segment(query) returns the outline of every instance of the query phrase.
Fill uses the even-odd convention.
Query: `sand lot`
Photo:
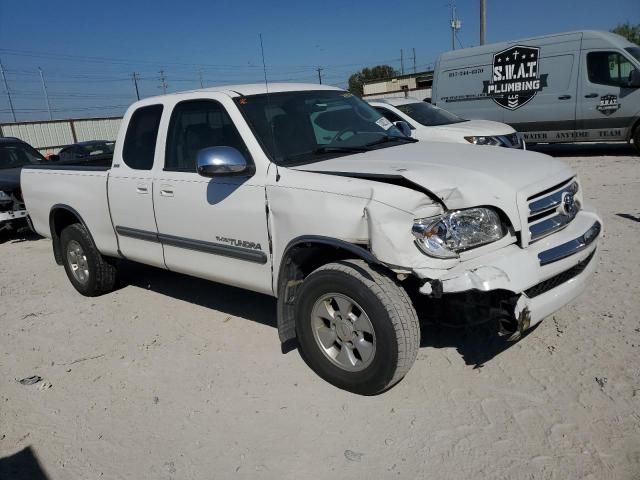
[[[296,350],[282,354],[275,327],[275,301],[271,298],[142,266],[128,266],[125,272],[126,287],[105,296],[91,299],[78,295],[53,259],[49,240],[28,237],[0,243],[0,479],[317,479],[387,478],[434,479],[640,479],[640,241],[640,159],[627,145],[564,146],[538,149],[566,159],[579,173],[588,199],[602,215],[605,227],[598,268],[586,293],[508,349],[478,343],[476,336],[447,331],[423,330],[423,347],[412,370],[398,386],[377,397],[360,397],[337,389],[319,379],[303,362]],[[37,374],[43,380],[31,386],[16,381]]]

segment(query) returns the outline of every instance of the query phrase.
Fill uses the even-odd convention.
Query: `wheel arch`
[[[314,235],[296,237],[290,241],[285,249],[281,259],[274,287],[277,295],[277,318],[278,334],[284,350],[296,338],[295,319],[296,292],[306,276],[317,268],[331,262],[348,258],[358,258],[370,264],[388,269],[388,267],[379,261],[365,246],[334,238]]]
[[[77,223],[81,224],[85,229],[95,246],[95,243],[92,236],[86,224],[79,213],[73,208],[64,204],[56,204],[51,209],[49,215],[49,226],[51,235],[53,251],[55,260],[58,265],[62,265],[63,261],[60,240],[60,235],[63,229],[70,225]]]

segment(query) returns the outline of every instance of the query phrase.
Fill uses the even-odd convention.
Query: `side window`
[[[137,109],[131,117],[125,138],[123,149],[123,161],[129,168],[140,170],[151,170],[154,160],[155,149],[159,126],[163,108],[163,105],[152,105]]]
[[[212,100],[195,100],[182,102],[176,105],[172,113],[169,127],[165,158],[165,170],[177,171],[196,172],[196,157],[199,150],[214,146],[227,146],[236,148],[249,160],[250,155],[240,135],[227,112],[221,104]]]
[[[387,109],[380,107],[375,107],[375,110],[386,118],[391,122],[403,121],[398,115]]]
[[[600,52],[589,52],[587,55],[587,68],[589,81],[596,84],[626,87],[627,86],[628,78],[633,66],[624,56],[617,52],[609,52],[604,51]]]

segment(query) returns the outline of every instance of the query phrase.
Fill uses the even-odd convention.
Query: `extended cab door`
[[[117,233],[120,252],[128,259],[164,268],[163,249],[157,238],[157,229],[154,215],[152,166],[153,168],[159,126],[164,106],[155,104],[142,106],[131,112],[123,119],[123,125],[127,125],[126,133],[121,133],[117,143],[112,166],[108,179],[108,196],[112,222]]]
[[[579,100],[579,117],[578,122],[579,128],[588,133],[590,140],[625,140],[640,111],[640,89],[627,87],[630,72],[636,67],[626,53],[613,49],[590,49],[582,52],[582,63],[587,67],[582,69]]]
[[[272,293],[265,191],[266,172],[258,168],[252,176],[223,176],[216,178],[205,178],[196,173],[196,155],[201,149],[214,146],[229,146],[238,149],[251,164],[252,157],[235,124],[242,121],[245,131],[250,131],[230,98],[223,94],[213,94],[211,99],[177,99],[165,106],[172,109],[163,150],[158,157],[163,169],[157,171],[154,186],[155,208],[159,237],[164,246],[166,267],[172,270],[265,293]]]

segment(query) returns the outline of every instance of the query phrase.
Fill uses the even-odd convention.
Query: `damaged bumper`
[[[25,218],[29,215],[26,210],[17,210],[15,211],[10,211],[0,212],[0,225],[4,224],[5,222],[9,222],[15,220]]]
[[[431,271],[416,269],[415,274],[422,278],[431,278],[420,291],[424,294],[442,294],[472,291],[480,292],[503,291],[512,293],[517,299],[512,313],[520,331],[536,324],[578,296],[583,290],[597,263],[597,246],[601,231],[601,220],[595,213],[582,211],[566,228],[523,248],[515,244],[476,258],[461,263],[434,281],[429,275]]]

